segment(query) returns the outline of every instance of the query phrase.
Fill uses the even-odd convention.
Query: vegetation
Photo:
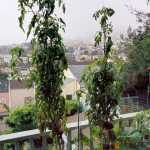
[[[82,111],[82,107],[77,100],[66,100],[66,104],[68,112],[67,111],[67,116],[71,116],[78,113],[78,109],[80,114]]]
[[[141,145],[143,135],[139,130],[133,127],[125,127],[125,128],[122,133],[118,138],[118,139],[121,143],[126,145],[133,144],[135,145],[140,143]]]
[[[23,24],[27,13],[30,13],[32,16],[31,22],[30,22],[27,34],[27,39],[32,31],[34,36],[31,42],[32,46],[31,56],[29,58],[31,62],[32,69],[29,68],[30,72],[27,77],[29,87],[35,84],[36,90],[35,99],[36,97],[36,107],[38,108],[37,121],[37,125],[41,132],[43,132],[48,128],[53,131],[51,135],[54,140],[56,146],[59,145],[59,149],[61,149],[61,143],[62,135],[65,124],[65,116],[66,112],[65,105],[65,99],[61,95],[62,91],[61,88],[63,84],[64,76],[64,70],[67,69],[67,62],[65,54],[65,47],[62,41],[62,37],[59,33],[60,29],[64,30],[65,23],[62,19],[57,17],[55,13],[55,7],[57,6],[62,7],[63,12],[65,12],[65,6],[62,0],[42,0],[38,1],[32,0],[19,0],[18,5],[21,15],[19,19],[20,28],[24,31]],[[11,50],[12,58],[11,63],[12,77],[20,79],[20,74],[16,68],[18,61],[22,61],[20,56],[24,53],[22,48],[15,48]]]
[[[115,132],[116,137],[116,141],[119,141],[117,142],[121,144],[119,145],[124,145],[124,149],[129,149],[131,148],[138,149],[142,147],[144,149],[149,149],[150,147],[150,137],[149,124],[150,115],[149,117],[150,111],[150,110],[146,110],[148,111],[144,111],[137,114],[133,121],[131,125],[126,121],[128,120],[123,120],[123,119],[116,122],[114,125],[113,131]],[[121,122],[121,126],[120,127],[119,122]],[[122,147],[121,149],[123,149]]]
[[[89,104],[90,108],[88,112],[89,118],[94,124],[94,125],[98,127],[100,131],[99,136],[101,143],[100,147],[105,150],[114,149],[114,143],[116,138],[114,133],[112,129],[113,129],[113,120],[114,116],[117,116],[116,111],[116,107],[120,98],[121,90],[120,77],[121,73],[115,62],[109,60],[109,59],[111,48],[113,44],[111,39],[110,34],[112,31],[112,27],[110,23],[107,23],[109,17],[110,17],[114,14],[114,10],[105,7],[101,10],[99,10],[93,15],[96,20],[98,20],[101,16],[100,22],[101,30],[97,35],[95,39],[95,46],[98,46],[103,40],[103,45],[104,55],[100,58],[92,63],[85,71],[82,77],[82,80],[85,84],[86,89],[88,90],[87,95],[87,103]]]
[[[134,30],[129,27],[128,31],[127,32],[127,37],[123,37],[122,35],[122,40],[120,44],[121,45],[120,50],[121,48],[122,52],[126,54],[127,58],[127,60],[125,64],[125,86],[124,84],[125,90],[129,89],[135,92],[136,94],[136,91],[141,91],[147,89],[149,77],[148,79],[148,67],[150,67],[150,56],[149,58],[150,52],[149,48],[150,46],[150,37],[149,33],[150,29],[149,25],[150,21],[150,14],[148,13],[141,12],[136,10],[132,10],[132,13],[135,14],[139,23],[140,24],[138,28]]]
[[[132,126],[140,131],[143,135],[143,137],[147,138],[148,136],[149,138],[150,132],[149,128],[150,124],[150,110],[146,110],[148,111],[144,111],[138,114],[134,119]]]
[[[11,129],[12,127],[12,132],[16,132],[29,130],[37,128],[36,124],[35,126],[35,121],[37,110],[35,106],[36,105],[30,104],[24,106],[23,107],[17,108],[7,117],[5,118],[5,122]]]
[[[31,0],[19,0],[18,2],[21,13],[19,20],[20,27],[24,32],[23,23],[27,13],[32,13],[32,18],[28,28],[27,39],[33,30],[34,37],[31,42],[32,48],[31,56],[29,56],[30,66],[27,66],[30,71],[26,78],[30,87],[35,83],[36,91],[36,106],[27,105],[25,109],[19,108],[12,113],[6,120],[6,122],[15,132],[34,128],[33,124],[33,120],[37,120],[37,125],[42,133],[48,128],[52,131],[51,137],[54,139],[56,149],[58,144],[60,149],[62,149],[61,145],[62,143],[62,135],[64,130],[67,113],[66,107],[70,102],[65,103],[65,99],[61,95],[62,92],[61,87],[63,85],[64,75],[64,70],[68,68],[65,53],[65,47],[62,41],[62,38],[60,34],[60,29],[64,30],[65,22],[60,18],[55,15],[55,9],[56,5],[62,8],[65,13],[65,6],[62,0],[43,0],[39,1]],[[99,46],[103,42],[103,50],[104,52],[102,57],[94,61],[85,71],[81,79],[85,84],[88,93],[86,94],[88,103],[90,107],[88,111],[89,119],[98,128],[99,140],[101,142],[100,149],[107,150],[114,149],[116,138],[113,128],[113,118],[117,116],[117,106],[122,90],[121,80],[122,78],[122,66],[111,57],[111,48],[113,44],[110,34],[112,33],[112,27],[111,23],[108,23],[108,18],[114,14],[114,10],[105,7],[100,10],[96,11],[93,17],[98,21],[100,17],[100,23],[101,29],[98,33],[95,39],[95,46]],[[135,88],[139,89],[147,87],[148,77],[147,67],[150,67],[150,62],[149,57],[150,53],[149,49],[150,45],[149,27],[149,20],[141,20],[143,14],[147,19],[150,15],[145,13],[134,11],[140,21],[144,24],[136,30],[132,30],[129,28],[127,38],[122,37],[122,49],[128,58],[125,67],[125,86],[127,83],[127,87]],[[127,143],[130,141],[137,143],[141,141],[141,137],[144,135],[143,126],[139,128],[135,127],[125,128],[118,139]],[[18,47],[11,50],[12,58],[10,66],[12,70],[12,77],[20,79],[23,78],[16,68],[17,63],[22,63],[21,57],[24,50]],[[72,111],[70,111],[69,115],[73,114],[77,111],[78,107],[74,102]],[[35,108],[39,108],[37,112],[35,116]],[[23,126],[27,124],[30,126]]]
[[[30,144],[28,142],[24,142],[23,147],[22,145],[22,150],[30,150]]]
[[[26,105],[22,107],[17,108],[12,112],[11,112],[9,116],[5,118],[5,123],[12,129],[7,131],[12,132],[17,132],[29,130],[37,128],[36,122],[35,122],[37,114],[38,114],[38,111],[35,104],[29,104],[27,105]],[[68,111],[66,115],[67,116],[73,115],[77,113],[79,108],[80,113],[81,111],[82,113],[82,109],[80,105],[79,107],[79,103],[75,100],[66,100],[67,109]]]

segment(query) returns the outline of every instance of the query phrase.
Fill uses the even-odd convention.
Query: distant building
[[[0,63],[3,63],[4,61],[4,57],[0,56]]]
[[[5,105],[9,107],[10,105],[9,93],[7,92],[3,92],[5,93],[0,93],[0,120],[9,114],[8,110],[3,106]]]
[[[12,56],[8,54],[9,55],[5,55],[4,58],[4,62],[5,62],[9,64],[10,64],[10,63]]]
[[[3,80],[1,76],[0,79],[0,120],[1,120],[10,113],[8,111],[4,106],[5,105],[7,106],[10,107],[10,103],[9,92],[9,88],[8,90],[9,85],[7,80]]]
[[[70,52],[67,52],[66,55],[68,60],[75,60],[75,54]]]
[[[10,88],[9,92],[10,98],[10,106],[12,110],[13,110],[18,107],[22,106],[29,103],[34,103],[35,101],[35,91],[34,87],[33,87],[29,89],[28,90],[27,83],[25,80],[20,81],[16,80],[12,80],[11,82],[10,80]]]
[[[85,85],[84,84],[80,82],[80,79],[84,70],[91,62],[70,62],[70,64],[68,68],[65,72],[66,79],[65,79],[63,87],[62,85],[63,96],[67,99],[76,99],[76,92],[80,89],[84,89],[85,87]],[[83,107],[85,107],[85,98],[84,94],[82,98],[81,96],[80,102],[81,101]]]

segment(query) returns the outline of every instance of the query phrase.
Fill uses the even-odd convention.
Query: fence
[[[86,136],[90,139],[89,148],[91,150],[92,150],[95,144],[96,144],[92,137],[93,136],[91,131],[93,130],[90,127],[90,123],[88,120],[84,120],[84,121],[75,122],[66,124],[68,131],[66,135],[65,134],[63,135],[64,145],[64,150],[71,150],[75,148],[75,146],[77,146],[79,150],[83,150],[83,136],[86,132]],[[34,150],[35,148],[33,142],[34,138],[40,136],[40,134],[39,130],[35,129],[36,130],[33,130],[21,132],[5,135],[0,136],[0,150],[3,150],[4,148],[4,144],[8,142],[15,142],[15,150],[20,150],[19,140],[20,141],[24,139],[28,139],[30,144],[31,150]],[[134,113],[131,113],[127,114],[119,115],[119,118],[115,118],[115,120],[118,120],[120,118],[127,120],[128,120],[130,124],[131,122],[135,116],[136,116],[138,112]],[[77,136],[80,139],[79,142],[74,143],[73,140],[74,140],[73,138]],[[47,149],[47,145],[46,138],[43,140],[45,149]],[[46,132],[47,136],[48,135],[50,131],[48,129]]]

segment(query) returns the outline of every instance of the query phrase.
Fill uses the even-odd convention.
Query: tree
[[[5,122],[11,129],[12,127],[12,132],[17,132],[29,130],[37,128],[36,123],[35,125],[35,121],[37,110],[35,106],[36,105],[30,104],[24,106],[23,107],[17,108],[12,112],[11,112],[9,116],[5,118]]]
[[[112,16],[115,12],[111,8],[107,8],[103,7],[102,10],[97,10],[93,16],[94,16],[95,20],[97,20],[101,17],[100,22],[101,30],[97,35],[95,39],[95,46],[98,46],[101,42],[103,43],[103,47],[104,55],[97,60],[92,63],[84,72],[81,81],[83,81],[88,92],[87,92],[86,96],[86,100],[90,107],[88,114],[90,121],[92,121],[94,125],[98,127],[100,131],[99,132],[99,139],[101,143],[100,147],[104,150],[114,149],[114,143],[116,138],[114,133],[112,129],[113,129],[113,119],[116,115],[117,117],[116,111],[116,107],[120,98],[121,92],[122,90],[120,82],[121,78],[121,72],[119,68],[118,69],[116,61],[110,60],[110,56],[111,48],[113,44],[110,35],[112,31],[112,25],[108,22],[108,18]]]
[[[122,52],[126,54],[127,58],[126,62],[125,63],[125,86],[125,90],[130,89],[132,89],[136,91],[139,90],[147,89],[148,81],[148,73],[147,68],[150,67],[150,49],[149,51],[150,43],[150,37],[149,33],[150,29],[150,14],[148,13],[141,12],[136,10],[132,10],[132,13],[136,15],[137,16],[137,20],[139,23],[140,24],[138,28],[134,30],[129,27],[127,33],[127,37],[123,37],[122,35],[122,39],[121,44],[120,42]]]
[[[32,46],[31,54],[28,59],[31,60],[32,69],[29,68],[30,72],[26,78],[28,82],[29,87],[35,84],[36,94],[35,93],[36,103],[36,107],[38,108],[37,121],[38,127],[42,133],[48,128],[53,131],[51,135],[55,142],[55,146],[59,145],[59,149],[61,149],[61,143],[62,135],[65,124],[65,116],[66,112],[65,107],[65,99],[61,95],[62,91],[61,88],[63,84],[64,76],[64,70],[67,69],[67,60],[65,54],[65,47],[62,41],[61,35],[59,34],[61,29],[64,31],[65,23],[62,19],[57,17],[55,13],[55,7],[57,6],[62,7],[64,13],[65,11],[65,6],[62,0],[42,0],[38,1],[32,0],[19,0],[18,2],[19,8],[21,15],[19,19],[20,28],[24,31],[23,24],[25,17],[27,13],[32,13],[32,18],[28,28],[27,37],[28,38],[32,30],[34,37],[31,42]],[[23,53],[23,48],[15,48],[11,50],[12,58],[10,66],[12,70],[12,77],[19,78],[18,70],[16,68],[16,62],[21,61],[21,56]]]

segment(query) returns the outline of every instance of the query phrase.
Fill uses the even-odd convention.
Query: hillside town
[[[149,13],[150,0],[140,1],[110,1],[104,0],[96,1],[78,0],[74,1],[50,0],[43,0],[39,1],[33,0],[6,0],[0,2],[0,16],[1,20],[0,29],[0,129],[0,150],[150,150],[150,33],[150,11]]]

